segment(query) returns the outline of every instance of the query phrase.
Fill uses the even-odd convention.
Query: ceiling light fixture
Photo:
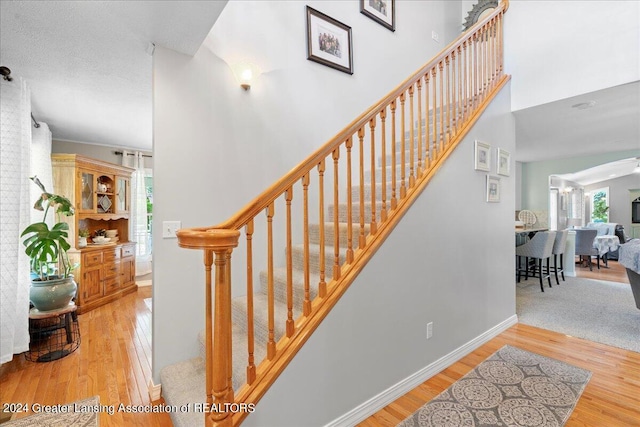
[[[596,105],[596,101],[590,100],[592,101],[578,103],[571,106],[572,108],[576,108],[577,109],[582,110],[586,109],[591,108]]]

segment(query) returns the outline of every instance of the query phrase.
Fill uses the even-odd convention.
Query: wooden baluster
[[[364,211],[364,141],[363,143],[364,135],[364,127],[358,130],[359,146],[359,180],[360,184],[359,191],[360,192],[359,199],[359,221],[360,225],[359,244],[359,249],[364,249],[366,241],[365,234]]]
[[[459,45],[457,49],[458,53],[458,65],[457,69],[458,75],[458,100],[456,105],[457,111],[457,121],[458,125],[457,128],[458,132],[462,127],[463,123],[463,109],[464,111],[463,102],[463,81],[462,83],[463,74],[464,58],[462,52],[462,47]]]
[[[490,22],[489,31],[490,49],[490,88],[494,88],[495,76],[495,17]]]
[[[381,183],[382,181],[381,192],[382,201],[381,214],[381,222],[385,222],[387,218],[386,195],[387,184],[386,177],[386,122],[385,124],[386,116],[386,107],[380,111],[381,125],[381,140],[382,172],[382,176]]]
[[[232,330],[230,305],[231,284],[229,274],[230,270],[229,263],[232,249],[237,246],[240,232],[236,230],[215,230],[211,233],[216,236],[216,240],[208,246],[212,249],[205,250],[206,291],[206,323],[207,361],[206,372],[208,378],[212,378],[211,382],[207,381],[207,400],[211,399],[213,405],[224,410],[210,412],[205,420],[205,424],[219,427],[228,427],[232,426],[231,412],[225,410],[228,404],[232,403],[233,391],[229,379],[231,375],[229,371],[232,367],[229,355]],[[211,267],[213,254],[215,254],[215,308],[212,316],[211,309],[212,294],[211,289]]]
[[[293,282],[292,241],[291,218],[291,204],[293,196],[293,188],[289,187],[285,192],[286,208],[286,233],[287,257],[286,261],[287,273],[287,310],[286,331],[287,337],[291,337],[295,331],[295,327],[293,317]]]
[[[457,100],[457,78],[456,69],[457,71],[456,62],[456,49],[453,48],[451,58],[451,82],[452,118],[452,132],[454,135],[457,133],[458,125],[458,120],[457,113],[458,115]]]
[[[451,108],[450,95],[450,82],[451,84],[450,71],[451,69],[449,56],[445,56],[445,72],[443,76],[445,79],[445,94],[446,116],[446,127],[442,129],[444,130],[444,135],[443,142],[446,148],[448,147],[451,136],[451,116],[450,112]]]
[[[321,298],[326,297],[325,265],[325,239],[324,206],[324,183],[325,161],[324,159],[318,164],[317,168],[319,176],[319,219],[320,223],[319,226],[320,230],[319,241],[320,250],[319,257],[319,282],[318,293]],[[334,209],[337,210],[339,206],[335,205]]]
[[[482,60],[481,64],[482,66],[481,71],[482,69],[482,97],[483,101],[486,97],[487,85],[488,80],[487,73],[488,68],[487,64],[488,56],[488,51],[487,46],[488,42],[487,40],[486,25],[482,27],[481,32],[482,42],[481,46],[482,52]]]
[[[475,110],[477,95],[477,60],[478,62],[477,53],[477,35],[474,33],[472,36],[470,46],[469,45],[471,59],[470,68],[470,87],[471,91],[470,95],[470,108],[469,115],[471,116]]]
[[[338,280],[341,275],[340,260],[339,233],[339,219],[337,206],[339,202],[339,187],[338,162],[340,153],[339,146],[332,152],[334,176],[334,219],[334,254],[333,277],[334,280]]]
[[[502,13],[498,16],[500,16],[499,23],[500,23],[499,28],[499,33],[498,31],[499,37],[499,75],[501,76],[503,75],[504,59],[504,36],[503,27],[504,29],[503,13]]]
[[[271,361],[274,357],[276,348],[275,343],[274,326],[275,322],[274,303],[274,284],[273,247],[273,230],[274,202],[271,202],[266,209],[268,232],[268,238],[267,242],[268,248],[268,269],[267,273],[268,287],[267,291],[268,301],[268,331],[267,358]]]
[[[212,269],[214,252],[211,250],[204,250],[205,279],[205,356],[206,360],[205,373],[206,374],[205,383],[207,398],[207,402],[210,406],[214,401],[213,394],[215,393],[213,381],[214,381],[213,372],[215,363],[214,358],[213,336],[214,336],[213,326],[212,287]],[[224,389],[223,396],[226,396],[226,389]],[[205,417],[210,423],[211,419]],[[218,393],[224,388],[219,388]]]
[[[392,148],[391,185],[392,192],[391,201],[391,209],[393,210],[397,207],[396,186],[397,177],[396,172],[396,148],[397,144],[396,139],[396,100],[394,99],[391,103],[390,107],[392,114]]]
[[[232,359],[232,332],[226,335],[226,348],[227,356],[226,360],[227,364],[227,394],[226,401],[230,402],[234,402],[234,394],[232,376],[233,372]],[[224,287],[223,300],[226,305],[226,317],[227,315],[226,323],[232,326],[232,316],[231,293],[231,250],[228,248],[226,255],[226,263],[227,279],[229,286]]]
[[[437,160],[439,156],[438,144],[437,131],[437,126],[438,122],[437,117],[438,112],[437,111],[437,68],[435,65],[432,70],[433,94],[432,104],[433,110],[433,124],[432,122],[433,129],[433,161]]]
[[[406,195],[405,174],[405,165],[406,161],[405,148],[406,133],[405,128],[406,117],[405,119],[405,91],[400,95],[401,109],[401,175],[400,198],[404,199]]]
[[[375,131],[376,121],[375,117],[369,120],[370,132],[370,156],[371,178],[371,213],[370,234],[374,235],[377,233],[376,212],[376,191],[375,187],[376,183],[375,176],[375,168],[376,164],[375,153]]]
[[[416,176],[417,178],[421,177],[423,172],[422,159],[422,129],[423,125],[422,123],[423,119],[422,114],[422,78],[419,78],[416,83],[417,83],[417,94],[418,116],[418,132],[417,155],[418,155],[417,164]]]
[[[346,262],[349,263],[353,262],[354,253],[353,250],[353,227],[351,217],[352,219],[352,167],[351,152],[353,144],[353,135],[344,142],[347,150],[347,221],[347,243]]]
[[[439,67],[440,81],[440,127],[439,152],[444,152],[445,147],[444,142],[445,134],[446,130],[444,126],[444,119],[445,115],[444,106],[444,88],[445,76],[443,72],[443,62],[441,61],[438,66]]]
[[[304,278],[304,295],[303,312],[304,316],[308,316],[311,312],[310,289],[309,249],[309,232],[308,197],[309,175],[308,173],[302,176],[303,194],[303,232],[304,246],[303,250],[304,258],[303,262]]]
[[[468,89],[468,74],[469,60],[467,48],[467,39],[462,44],[464,60],[463,90],[463,109],[462,114],[463,118],[463,122],[466,123],[468,115],[468,104],[469,100]]]
[[[415,187],[414,157],[414,142],[415,136],[414,131],[415,127],[414,112],[414,99],[413,95],[414,91],[414,85],[412,84],[408,90],[409,94],[410,116],[410,127],[409,160],[409,188]]]
[[[247,251],[247,326],[248,348],[247,382],[250,385],[255,381],[256,375],[256,369],[254,357],[255,336],[254,333],[254,304],[253,295],[254,297],[253,287],[252,236],[254,232],[254,221],[252,218],[245,227]]]
[[[433,159],[431,151],[430,136],[430,127],[429,123],[430,119],[429,98],[429,88],[430,74],[428,70],[424,77],[425,83],[425,151],[426,149],[425,158],[425,170],[429,170],[431,167],[431,163]]]

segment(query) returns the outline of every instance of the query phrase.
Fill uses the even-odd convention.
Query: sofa
[[[637,308],[640,309],[640,239],[633,239],[620,247],[620,264],[625,267],[629,280]]]

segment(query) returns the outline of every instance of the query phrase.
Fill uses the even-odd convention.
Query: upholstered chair
[[[597,266],[600,270],[600,258],[597,250],[594,246],[594,241],[598,231],[594,229],[576,229],[575,255],[580,256],[581,262],[585,257],[591,272],[592,270],[592,264],[591,257],[594,256],[597,258]]]
[[[553,258],[553,270],[555,275],[556,283],[559,285],[558,273],[561,273],[562,280],[565,280],[564,274],[563,257],[565,250],[568,233],[568,230],[557,231],[555,238],[554,245],[552,250]]]
[[[517,281],[520,282],[521,275],[524,271],[526,280],[530,276],[539,278],[541,290],[544,293],[543,279],[548,279],[549,288],[551,285],[549,260],[552,254],[556,233],[555,231],[549,231],[545,232],[537,232],[530,241],[522,245],[516,247],[516,254],[518,258],[517,272],[518,271]],[[546,260],[546,271],[543,271],[543,261]],[[525,260],[524,268],[520,265],[523,257]],[[530,260],[534,261],[533,265],[530,265]]]

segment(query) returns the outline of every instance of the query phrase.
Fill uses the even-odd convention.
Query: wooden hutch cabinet
[[[55,192],[68,198],[76,208],[75,216],[61,218],[69,224],[69,242],[73,248],[68,252],[73,263],[79,263],[79,267],[73,273],[78,286],[76,300],[77,310],[80,314],[121,297],[126,294],[137,290],[135,279],[135,243],[129,241],[130,187],[131,175],[134,169],[75,154],[52,154],[53,179]],[[99,229],[117,230],[118,241],[104,244],[93,243],[91,239]],[[78,247],[80,229],[88,229],[90,234],[88,245],[82,249]]]

